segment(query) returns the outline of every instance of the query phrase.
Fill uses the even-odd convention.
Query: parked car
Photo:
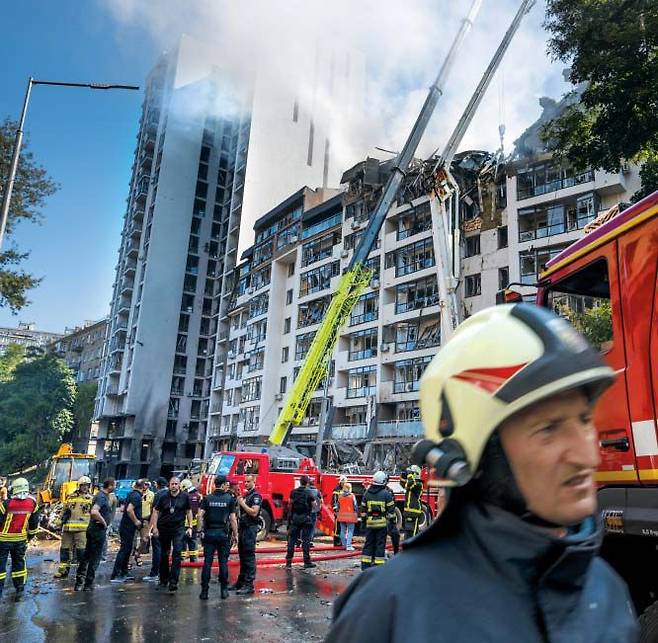
[[[122,505],[126,500],[128,495],[133,488],[133,486],[136,481],[134,480],[122,479],[124,480],[117,480],[116,483],[115,495],[116,495],[119,505]]]

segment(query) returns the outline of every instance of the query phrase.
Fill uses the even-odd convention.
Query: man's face
[[[116,483],[114,482],[115,483],[111,483],[107,489],[107,492],[110,493],[114,492],[114,491],[116,487]]]
[[[83,494],[87,494],[89,491],[90,485],[85,483],[86,484],[83,484],[79,485],[79,491]]]
[[[254,487],[255,485],[254,477],[249,475],[245,477],[245,487],[247,491],[251,491]]]
[[[221,493],[225,493],[229,490],[229,486],[228,482],[223,482],[218,488],[218,489]]]
[[[174,495],[178,494],[180,490],[180,480],[177,478],[172,478],[169,482],[169,488],[170,492]]]
[[[565,526],[576,524],[596,511],[596,490],[593,475],[599,465],[598,436],[592,421],[592,408],[583,391],[571,391],[536,404],[506,421],[499,429],[502,444],[518,486],[531,512],[546,521]]]

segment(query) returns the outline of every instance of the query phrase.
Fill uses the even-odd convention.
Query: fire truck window
[[[257,474],[259,469],[259,461],[250,459],[242,459],[238,461],[236,471],[236,475],[242,475]]]
[[[605,259],[599,259],[553,285],[548,292],[548,307],[567,319],[598,349],[602,352],[607,352],[612,347],[613,339],[612,311],[610,297],[610,287],[607,262]]]

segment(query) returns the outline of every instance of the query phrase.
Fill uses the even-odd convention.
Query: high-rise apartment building
[[[40,350],[45,349],[49,343],[57,340],[62,337],[62,333],[54,333],[46,331],[37,330],[35,323],[29,323],[19,322],[18,327],[0,327],[0,355],[4,354],[8,346],[13,344],[22,346],[29,350],[32,348]]]
[[[184,467],[204,454],[210,405],[221,400],[229,323],[227,308],[234,285],[233,276],[246,200],[251,198],[252,210],[263,207],[263,213],[298,186],[300,180],[319,187],[330,180],[333,166],[315,147],[319,132],[308,124],[312,114],[306,113],[293,95],[278,92],[276,102],[264,89],[264,80],[257,78],[237,89],[210,48],[184,36],[175,51],[164,55],[148,77],[112,298],[104,368],[96,410],[98,422],[97,453],[106,474],[122,477],[154,476]],[[288,130],[297,126],[306,128],[305,136],[291,137]],[[320,140],[329,140],[328,130],[320,130]]]

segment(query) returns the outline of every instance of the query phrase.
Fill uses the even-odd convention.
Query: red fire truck
[[[326,535],[334,532],[334,516],[332,506],[332,494],[338,483],[341,474],[320,472],[313,460],[285,447],[269,446],[258,452],[228,451],[215,453],[201,479],[200,490],[203,494],[211,493],[214,477],[219,474],[226,475],[229,479],[238,482],[242,489],[245,475],[257,475],[256,487],[263,498],[259,539],[286,522],[288,517],[288,503],[291,491],[298,485],[300,476],[306,474],[313,480],[323,499],[323,505],[318,526]],[[441,489],[431,488],[426,483],[423,498],[424,519],[421,527],[429,523],[440,509],[443,496]],[[399,513],[397,522],[401,522],[401,512],[404,501],[404,490],[399,476],[390,476],[389,487],[394,493]],[[358,500],[372,479],[368,475],[346,475]]]
[[[626,578],[639,614],[644,610],[643,625],[658,628],[658,425],[658,191],[603,224],[566,249],[548,264],[540,280],[537,303],[569,315],[598,344],[608,363],[617,373],[616,382],[604,395],[597,409],[595,421],[599,434],[601,462],[598,474],[600,505],[606,530],[603,555]]]

